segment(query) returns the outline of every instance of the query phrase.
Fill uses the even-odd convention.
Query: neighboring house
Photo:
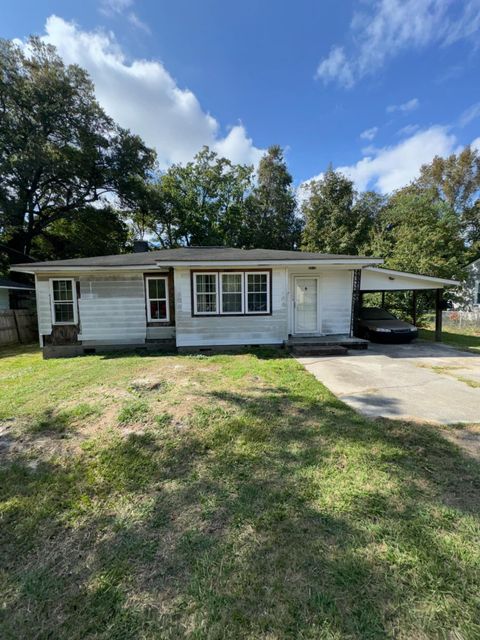
[[[462,303],[461,308],[467,311],[480,311],[480,258],[468,265],[467,270],[468,275],[462,289]]]
[[[35,297],[34,295],[35,287],[6,278],[0,277],[0,311],[3,311],[11,309],[29,309],[34,308],[35,302]]]
[[[256,249],[248,250],[214,247],[191,247],[129,254],[16,265],[14,270],[35,275],[40,342],[45,356],[72,355],[121,346],[155,348],[164,346],[182,349],[220,347],[235,345],[284,345],[291,338],[330,336],[345,340],[353,336],[355,314],[353,310],[358,306],[361,290],[437,289],[458,283],[453,281],[379,269],[382,259],[367,257]]]

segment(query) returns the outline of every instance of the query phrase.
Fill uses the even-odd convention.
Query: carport
[[[357,318],[362,305],[363,294],[370,293],[382,293],[382,306],[384,306],[386,292],[412,291],[412,322],[416,325],[417,291],[435,290],[435,341],[440,342],[442,338],[442,311],[444,310],[443,291],[445,287],[460,285],[458,281],[415,274],[372,266],[360,270],[357,285],[358,295],[354,298],[355,316]]]

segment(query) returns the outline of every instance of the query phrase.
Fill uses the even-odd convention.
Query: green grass
[[[480,637],[480,468],[432,427],[412,423],[363,419],[334,397],[295,361],[274,350],[210,357],[117,355],[45,361],[33,350],[0,352],[0,414],[2,419],[0,458],[0,637],[66,640],[288,639],[475,639]]]
[[[451,329],[442,331],[442,339],[444,343],[457,347],[476,351],[480,351],[480,335],[472,331],[463,330],[461,334]],[[434,340],[435,336],[435,332],[430,329],[419,329],[419,338],[427,340]]]

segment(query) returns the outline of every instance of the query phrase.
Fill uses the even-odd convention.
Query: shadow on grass
[[[196,409],[184,431],[172,425],[140,435],[86,443],[82,456],[56,464],[43,462],[34,473],[21,460],[0,472],[6,544],[1,551],[6,580],[1,637],[79,638],[332,638],[437,637],[442,633],[459,633],[471,639],[479,629],[477,603],[478,572],[471,556],[478,527],[479,465],[468,461],[433,429],[407,423],[367,421],[328,394],[307,374],[288,371],[287,379],[260,392],[210,391],[211,405]]]

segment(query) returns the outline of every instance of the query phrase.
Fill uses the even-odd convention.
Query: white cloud
[[[326,82],[331,80],[335,80],[340,84],[348,88],[354,85],[354,76],[352,66],[347,59],[343,47],[333,47],[328,57],[321,61],[316,72],[316,77],[321,78]]]
[[[151,31],[148,25],[140,19],[136,13],[132,11],[133,12],[129,12],[127,18],[130,24],[148,34],[151,34]]]
[[[364,157],[353,165],[336,168],[352,180],[358,190],[374,189],[384,193],[388,193],[406,185],[416,178],[422,165],[428,163],[437,155],[446,156],[454,152],[456,147],[456,137],[449,133],[448,127],[433,126],[425,130],[420,131],[396,145],[371,150],[371,154]]]
[[[365,130],[360,134],[360,138],[363,139],[371,141],[375,138],[378,132],[379,128],[375,126],[375,127],[370,128]]]
[[[133,5],[134,0],[101,0],[100,5],[100,10],[104,15],[111,16],[115,14],[120,14]]]
[[[408,124],[397,131],[397,135],[404,136],[410,136],[414,134],[414,133],[420,129],[419,125],[415,124]]]
[[[479,152],[480,154],[480,137],[477,137],[477,138],[473,140],[471,144],[470,143],[471,148]]]
[[[477,102],[463,112],[460,117],[459,122],[460,126],[463,127],[467,126],[471,122],[476,118],[480,117],[480,102]]]
[[[44,40],[56,46],[59,53],[67,64],[76,63],[88,71],[94,83],[97,98],[106,111],[122,126],[140,135],[148,145],[157,149],[159,165],[163,168],[174,162],[189,161],[204,144],[226,153],[233,162],[256,163],[262,151],[254,146],[243,125],[235,125],[224,138],[220,134],[220,125],[215,118],[203,110],[197,98],[189,89],[181,89],[160,61],[136,59],[128,61],[120,46],[111,32],[98,31],[92,32],[82,31],[74,24],[56,16],[50,16],[46,22]]]
[[[420,49],[432,44],[443,46],[450,45],[459,40],[473,37],[480,28],[480,0],[466,0],[454,4],[449,0],[368,0],[363,3],[364,9],[354,14],[350,27],[350,39],[349,56],[345,52],[345,47],[335,46],[327,57],[321,61],[317,69],[317,76],[327,82],[334,81],[348,89],[358,80],[373,73],[384,66],[388,60],[407,50]]]
[[[407,113],[413,111],[419,107],[419,100],[416,98],[412,98],[412,99],[404,103],[396,105],[389,105],[386,110],[389,113],[398,112]]]

